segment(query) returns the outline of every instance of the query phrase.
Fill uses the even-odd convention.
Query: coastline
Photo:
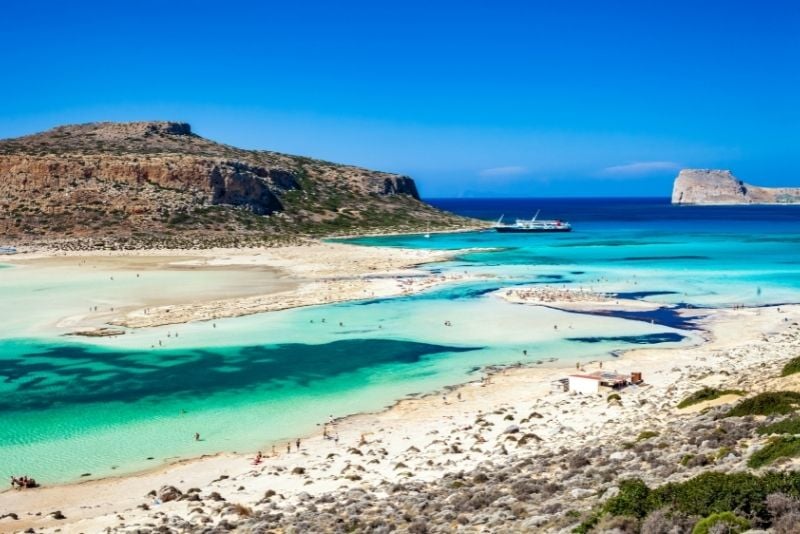
[[[577,400],[565,394],[549,395],[549,382],[570,372],[574,368],[525,366],[506,368],[489,373],[487,381],[468,382],[429,395],[402,399],[381,412],[354,414],[335,423],[341,442],[340,446],[322,438],[322,431],[303,439],[301,452],[282,453],[274,458],[268,458],[254,470],[251,454],[221,453],[213,456],[182,460],[143,473],[25,491],[0,493],[0,509],[19,514],[19,521],[0,520],[0,531],[24,530],[29,527],[60,527],[62,532],[92,531],[118,525],[124,515],[126,523],[147,521],[152,512],[136,507],[146,504],[152,509],[153,499],[145,494],[162,486],[197,487],[204,493],[213,490],[246,506],[256,506],[267,489],[284,495],[286,507],[297,504],[298,495],[309,493],[315,495],[342,487],[363,487],[393,480],[433,480],[453,469],[467,469],[497,455],[497,448],[460,457],[457,465],[438,452],[436,435],[445,436],[444,427],[449,427],[465,441],[470,432],[461,430],[477,417],[498,412],[523,413],[531,403],[544,415],[544,419],[560,426],[536,432],[552,449],[575,437],[576,415],[559,415],[555,405]],[[691,347],[633,349],[612,360],[618,370],[643,372],[648,385],[640,390],[658,394],[669,392],[671,398],[679,398],[699,382],[682,384],[683,371],[676,377],[674,370],[683,365],[687,373],[701,361],[719,368],[735,369],[742,362],[729,354],[733,348],[764,345],[764,336],[783,331],[800,319],[800,306],[782,306],[779,314],[775,307],[761,308],[692,310],[692,314],[700,316],[707,341]],[[156,505],[160,511],[188,518],[192,502],[175,501]],[[375,455],[376,465],[369,468],[363,452],[353,453],[363,447],[386,452]],[[668,419],[682,416],[667,402],[660,401],[660,409]],[[492,435],[482,438],[483,442],[501,439],[503,430],[495,428]],[[735,379],[729,374],[713,376],[711,382]],[[52,519],[49,513],[60,510],[67,520]],[[501,419],[495,426],[504,426]]]
[[[370,298],[381,298],[418,293],[448,282],[467,280],[466,274],[436,274],[420,269],[421,265],[449,260],[472,249],[449,250],[445,251],[380,247],[362,247],[342,243],[311,242],[307,244],[268,248],[236,249],[119,251],[46,251],[24,252],[3,259],[3,263],[14,265],[30,265],[41,269],[68,267],[87,271],[101,264],[108,271],[138,272],[142,270],[247,271],[255,287],[238,289],[235,297],[224,297],[212,288],[202,287],[189,299],[169,300],[169,291],[149,300],[140,298],[138,303],[60,318],[56,326],[70,333],[88,333],[103,327],[142,328],[244,316],[265,312]],[[269,286],[266,290],[258,290],[263,283]]]

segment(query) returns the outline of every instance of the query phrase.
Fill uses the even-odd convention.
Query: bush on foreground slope
[[[727,390],[722,390],[710,387],[704,387],[686,398],[676,406],[680,409],[685,408],[699,403],[717,399],[725,395],[736,395],[741,396],[745,394],[745,391],[731,389]]]
[[[620,493],[607,501],[600,511],[577,528],[574,532],[583,533],[590,532],[604,516],[628,517],[646,521],[650,515],[659,514],[668,517],[673,515],[680,518],[696,517],[695,528],[703,525],[712,526],[715,521],[731,519],[730,515],[719,515],[728,512],[736,518],[741,518],[754,527],[767,527],[780,522],[785,516],[797,513],[800,518],[800,472],[769,472],[759,476],[747,473],[737,473],[727,474],[715,472],[707,472],[681,483],[671,483],[651,490],[641,479],[626,480],[619,485]],[[778,499],[783,503],[781,507],[771,506],[769,501]],[[742,521],[733,521],[733,524],[744,525]],[[699,518],[707,518],[705,524]]]
[[[726,413],[724,417],[741,417],[749,415],[781,415],[791,413],[800,408],[800,393],[789,391],[778,391],[761,393],[755,396],[742,401]]]

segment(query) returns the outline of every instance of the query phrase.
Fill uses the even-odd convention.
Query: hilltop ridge
[[[789,204],[800,203],[800,188],[770,188],[751,185],[740,180],[728,170],[698,169],[683,169],[676,178],[673,187],[672,204]]]
[[[415,183],[410,177],[269,151],[246,150],[208,140],[194,133],[190,125],[182,122],[149,121],[124,123],[103,122],[60,126],[38,134],[0,141],[0,241],[15,244],[55,242],[78,248],[259,244],[311,236],[463,227],[470,221],[436,209],[421,201]]]

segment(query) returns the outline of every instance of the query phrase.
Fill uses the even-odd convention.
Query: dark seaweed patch
[[[642,299],[653,296],[657,296],[679,294],[674,291],[665,291],[650,291],[628,292],[624,292],[616,293],[615,296],[622,299]]]
[[[655,310],[637,311],[598,310],[590,312],[576,311],[572,312],[590,315],[605,316],[647,322],[681,330],[698,330],[695,319],[682,316],[680,312],[684,307],[680,305],[675,307],[662,307]]]
[[[634,344],[654,344],[680,341],[686,337],[676,333],[668,332],[663,333],[658,333],[633,336],[620,336],[598,337],[585,337],[567,338],[572,341],[587,343],[597,343],[606,341],[611,342],[620,342]]]
[[[0,412],[102,402],[130,402],[174,396],[194,397],[258,387],[281,388],[288,382],[307,387],[311,382],[375,366],[395,363],[412,364],[429,355],[445,352],[464,352],[478,349],[391,340],[354,339],[315,345],[293,343],[268,346],[250,346],[224,350],[144,351],[95,350],[82,346],[63,346],[55,347],[34,345],[24,357],[0,360],[0,377],[13,388],[0,398]]]

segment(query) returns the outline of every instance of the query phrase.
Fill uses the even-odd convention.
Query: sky
[[[61,124],[111,120],[176,120],[189,122],[199,135],[241,147],[273,150],[411,175],[425,197],[669,196],[673,179],[681,167],[728,168],[743,180],[762,185],[800,186],[800,4],[792,1],[471,1],[330,1],[321,2],[169,1],[8,1],[0,14],[0,139],[28,134]]]

